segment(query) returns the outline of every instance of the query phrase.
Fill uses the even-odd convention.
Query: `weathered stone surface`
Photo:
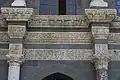
[[[85,16],[88,18],[89,22],[110,22],[115,19],[117,13],[116,9],[85,9]]]
[[[53,50],[54,52],[54,54],[58,54],[56,53],[55,52],[61,53],[59,52],[62,52],[61,50],[63,50],[63,53],[64,52],[67,53],[67,52],[64,51],[68,51],[69,54],[69,52],[73,52],[75,54],[77,52],[77,51],[77,50],[77,49],[68,50],[63,49],[60,49],[54,51],[54,50],[42,49],[24,49],[24,51],[23,51],[25,55],[25,59],[28,60],[32,60],[36,59],[34,60],[44,59],[38,56],[41,55],[41,54],[45,56],[44,54],[46,53],[47,55],[50,51],[52,54]],[[108,55],[111,56],[111,60],[114,61],[120,60],[120,50],[119,49],[115,49],[113,50],[109,50],[108,54],[109,53]],[[80,59],[80,60],[84,59],[83,60],[87,60],[88,58],[90,61],[91,57],[92,56],[88,56],[91,55],[93,54],[93,51],[89,49],[89,50],[88,51],[86,50],[86,53],[83,49],[79,49],[78,51],[80,51],[82,51],[79,53],[83,55],[80,56],[86,56],[86,54],[87,56],[87,59],[86,58],[86,57]],[[6,60],[6,55],[8,54],[9,50],[7,49],[0,49],[0,60]],[[90,51],[89,52],[88,55],[87,54],[87,52]],[[36,54],[39,53],[38,55]],[[75,53],[75,50],[76,50],[76,51]]]
[[[74,15],[76,16],[72,15],[73,16],[69,15],[35,15],[33,18],[33,19],[30,26],[35,27],[45,27],[43,26],[48,27],[66,27],[75,28],[75,27],[79,28],[83,27],[87,27],[87,25],[86,21],[87,23],[86,19],[87,20],[84,16],[80,15]]]
[[[22,63],[24,59],[23,50],[23,46],[22,48],[23,44],[9,44],[9,52],[6,56],[9,63],[11,62]]]
[[[25,43],[90,43],[91,42],[90,38],[91,40],[91,36],[89,32],[28,32],[28,34],[27,34],[25,39]]]
[[[1,8],[2,14],[4,17],[4,19],[5,17],[7,21],[28,21],[31,17],[33,14],[33,9],[31,8],[7,8],[3,7],[5,8]]]
[[[24,52],[26,61],[27,60],[90,60],[90,59],[89,55],[90,57],[93,53],[92,50],[87,49],[89,50],[85,49],[25,49]]]
[[[96,55],[102,55],[100,56],[108,54],[108,44],[94,44],[95,52]]]
[[[120,33],[110,33],[109,38],[108,36],[109,42],[110,43],[120,43]]]
[[[97,80],[108,80],[108,74],[107,70],[103,69],[98,70],[96,72]]]
[[[108,54],[93,54],[92,59],[92,61],[95,65],[96,70],[103,69],[108,70],[108,64],[111,58],[112,57]]]
[[[24,25],[8,25],[8,34],[10,37],[11,38],[23,38],[25,34],[26,30],[26,26]]]
[[[111,58],[111,60],[116,61],[116,60],[120,60],[120,50],[119,49],[115,49],[113,50],[109,50],[109,55],[113,56]]]
[[[49,33],[35,32],[28,32],[28,34],[26,36],[24,43],[43,43],[41,42],[46,43],[50,43],[48,42],[52,43],[50,42],[54,43],[58,43],[56,42],[60,40],[56,40],[58,39],[62,40],[61,39],[59,39],[63,37],[59,37],[60,35],[57,37],[57,34],[55,38],[51,39],[48,38],[50,37],[46,38],[48,37],[44,38],[46,36],[42,36],[42,34],[46,34],[46,35]],[[80,33],[76,34],[76,37],[73,35],[74,39],[71,39],[71,36],[69,39],[67,35],[66,39],[67,37],[67,40],[63,40],[65,41],[63,42],[70,43],[71,40],[71,43],[91,43],[91,37],[90,39],[91,36],[89,32],[78,32]],[[120,43],[120,36],[119,38],[120,34],[120,33],[110,33],[108,37],[108,40],[109,44],[114,43]],[[9,37],[7,32],[5,31],[3,32],[2,30],[0,33],[0,42],[4,43],[9,41]],[[60,33],[55,33],[58,34]],[[74,34],[76,33],[72,33]]]
[[[0,60],[6,60],[6,56],[9,52],[9,50],[7,49],[0,49]]]
[[[92,34],[95,39],[108,39],[109,33],[109,27],[107,26],[92,26],[92,30],[91,28],[92,32]]]
[[[7,27],[6,22],[2,15],[0,13],[0,27]]]
[[[1,31],[0,34],[0,42],[5,43],[3,42],[8,42],[9,41],[9,37],[7,31]]]

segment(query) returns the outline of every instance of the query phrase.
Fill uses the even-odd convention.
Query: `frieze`
[[[51,35],[55,36],[56,33],[56,37],[55,37],[52,39],[51,40],[52,36],[51,38],[46,36],[42,36],[45,35],[49,34],[49,32],[28,32],[26,36],[25,37],[24,43],[51,43],[49,42],[56,43],[61,43],[57,41],[61,40],[62,36],[58,35],[60,33],[58,32],[59,33],[51,32]],[[69,42],[74,43],[91,43],[91,33],[87,32],[80,32],[78,33],[74,32],[72,33],[71,31],[72,36],[73,35],[72,37],[66,36],[66,40],[65,38],[64,43],[71,43]],[[120,43],[120,36],[119,38],[120,34],[120,33],[110,33],[108,37],[108,40],[109,44],[114,43]],[[4,43],[9,42],[9,38],[8,33],[7,31],[2,32],[4,31],[0,32],[0,42]],[[76,34],[76,38],[75,35],[72,34]],[[64,33],[63,31],[62,33]],[[69,33],[70,35],[70,32]],[[73,37],[73,40],[72,38]]]
[[[89,57],[92,53],[93,55],[92,51],[92,50],[87,49],[89,50],[85,49],[24,49],[25,59],[28,60],[90,60],[90,57]]]
[[[57,27],[55,28],[60,27],[68,27],[73,28],[76,27],[74,28],[88,27],[86,21],[87,23],[86,19],[87,20],[84,16],[80,15],[74,15],[76,16],[72,15],[73,16],[69,15],[35,15],[34,14],[33,19],[31,22],[30,27],[45,27],[43,26],[47,27],[51,26],[52,27]]]
[[[110,22],[114,20],[117,15],[116,16],[117,12],[116,9],[85,9],[85,16],[87,17],[90,22]]]
[[[91,60],[92,58],[93,52],[90,48],[89,50],[85,49],[84,50],[82,49],[56,49],[58,50],[54,49],[25,49],[23,50],[25,57],[23,57],[27,60],[42,60],[40,59],[45,60],[43,59],[48,60],[49,60],[49,59],[50,57],[49,58],[45,57],[45,55],[49,56],[50,55],[51,56],[52,55],[53,56],[54,53],[54,56],[61,53],[62,56],[62,52],[64,52],[63,55],[67,54],[65,53],[70,53],[71,51],[71,54],[76,54],[77,52],[77,55],[79,51],[80,52],[78,56],[80,56],[82,57],[78,59],[83,60],[81,59],[86,60]],[[111,60],[115,61],[120,60],[120,50],[119,49],[115,49],[113,50],[109,50],[109,54],[111,57],[110,56]],[[6,56],[8,54],[9,50],[7,49],[0,49],[0,60],[6,60],[7,59]],[[55,60],[55,56],[54,59],[52,56],[51,58],[50,60],[52,60],[52,58]],[[74,60],[78,58],[73,57]],[[42,57],[43,55],[44,57],[44,58]],[[65,57],[62,58],[65,59]],[[71,59],[72,61],[72,58]]]
[[[90,32],[28,32],[25,39],[24,43],[90,43],[91,41],[91,36]]]

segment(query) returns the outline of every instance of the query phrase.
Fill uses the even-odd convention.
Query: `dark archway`
[[[56,73],[49,75],[42,79],[43,80],[74,80],[72,78],[64,74],[60,73]]]

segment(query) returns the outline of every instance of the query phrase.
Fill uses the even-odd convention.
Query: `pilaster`
[[[93,48],[93,52],[94,52],[92,57],[92,61],[94,64],[94,66],[96,70],[96,76],[97,80],[108,80],[108,73],[107,73],[109,61],[110,61],[111,57],[109,54],[108,45],[109,29],[110,25],[112,21],[116,16],[116,10],[112,9],[86,9],[86,17],[88,18],[91,28],[92,40]]]
[[[8,24],[8,28],[9,42],[9,52],[6,56],[9,64],[8,79],[9,80],[19,80],[20,68],[20,63],[21,65],[24,61],[23,46],[23,39],[25,35],[26,31],[26,24],[27,26],[29,22],[28,22],[30,19],[33,13],[33,9],[25,8],[2,8],[2,12],[3,16],[6,20]]]

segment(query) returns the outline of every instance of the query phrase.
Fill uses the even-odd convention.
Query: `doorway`
[[[49,75],[46,77],[41,80],[74,80],[72,78],[64,74],[59,73],[55,73],[50,75]]]

